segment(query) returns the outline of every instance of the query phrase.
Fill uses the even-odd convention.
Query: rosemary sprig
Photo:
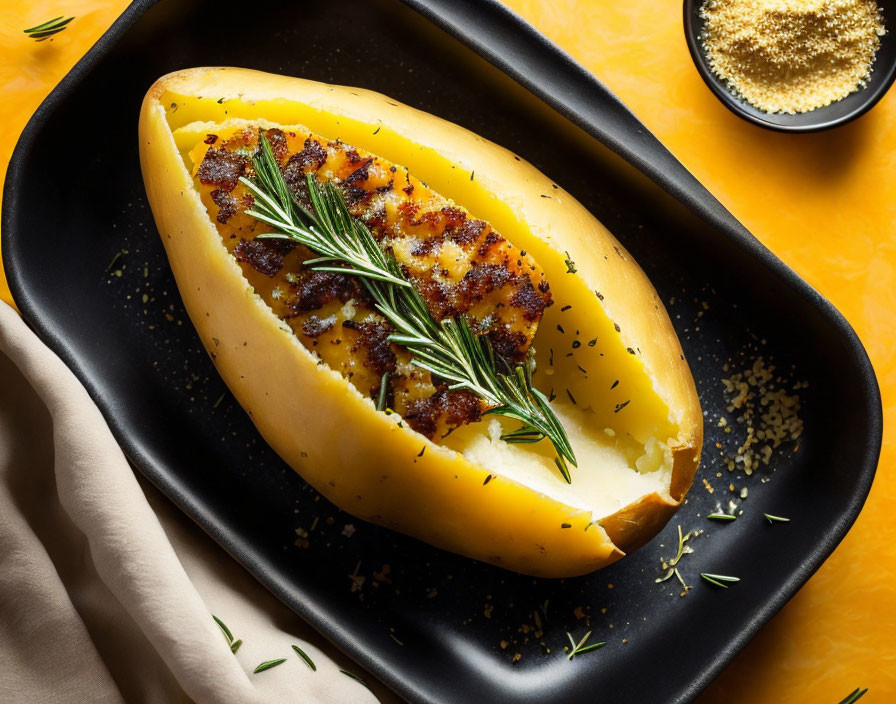
[[[600,642],[587,645],[586,644],[592,632],[588,631],[577,644],[569,632],[566,632],[572,647],[567,658],[571,660],[577,655],[599,649],[606,645],[606,642]]]
[[[286,658],[280,658],[271,660],[260,663],[253,671],[253,675],[259,673],[277,666],[281,664],[286,661]]]
[[[316,666],[312,659],[297,645],[292,645],[292,649],[300,656],[313,672],[317,670]]]
[[[291,193],[265,135],[260,133],[260,150],[253,160],[255,179],[239,178],[254,197],[254,206],[246,213],[276,230],[257,237],[285,239],[304,245],[320,256],[305,262],[305,266],[315,270],[357,275],[373,299],[377,309],[396,330],[388,339],[412,352],[414,365],[448,381],[450,390],[466,389],[480,397],[489,407],[485,414],[499,415],[520,421],[520,427],[502,436],[507,443],[534,443],[548,438],[557,452],[555,463],[566,481],[572,483],[568,464],[576,465],[576,459],[567,435],[544,395],[532,386],[530,360],[514,365],[495,353],[487,339],[473,332],[465,316],[435,321],[420,293],[404,275],[397,261],[385,252],[364,224],[352,216],[340,191],[331,183],[320,185],[311,173],[306,178],[311,209],[304,208]]]
[[[699,535],[703,532],[699,530],[690,530],[687,534],[683,534],[681,525],[678,525],[678,547],[676,556],[667,563],[662,559],[662,567],[667,570],[665,574],[659,578],[655,579],[655,583],[662,583],[668,580],[674,575],[681,584],[684,590],[681,594],[683,597],[691,588],[685,582],[679,571],[677,566],[679,562],[685,554],[689,554],[695,551],[685,544],[692,538]]]
[[[858,688],[852,692],[843,700],[838,704],[853,704],[866,694],[869,688],[862,689]]]
[[[763,513],[765,517],[771,525],[777,522],[790,522],[791,519],[784,517],[775,516],[767,513]]]
[[[711,513],[706,516],[707,519],[725,522],[735,521],[738,516],[731,514],[715,513]]]
[[[727,589],[729,583],[736,583],[740,581],[740,578],[731,576],[722,575],[705,573],[701,573],[701,577],[710,583],[716,586]]]
[[[72,17],[64,18],[62,15],[38,25],[22,30],[32,38],[39,42],[43,41],[53,35],[63,31],[70,22],[76,18]]]

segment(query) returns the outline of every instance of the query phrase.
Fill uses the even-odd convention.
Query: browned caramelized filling
[[[309,208],[305,179],[308,172],[340,186],[352,215],[361,219],[384,248],[395,256],[437,320],[465,314],[476,333],[487,335],[495,350],[511,362],[522,361],[531,344],[544,309],[553,303],[541,267],[484,222],[439,196],[400,167],[336,141],[331,142],[305,131],[270,129],[265,131],[289,188]],[[478,421],[484,409],[480,399],[468,391],[450,391],[445,383],[411,364],[408,351],[387,341],[392,329],[375,310],[362,284],[353,276],[304,269],[303,262],[315,256],[309,249],[281,240],[255,239],[269,228],[245,213],[253,204],[252,196],[239,181],[240,176],[252,177],[251,158],[258,146],[258,128],[245,128],[224,139],[209,133],[201,146],[193,179],[226,247],[240,265],[247,280],[274,312],[292,328],[300,341],[324,363],[343,374],[363,393],[377,398],[384,373],[387,377],[387,403],[415,430],[433,438],[462,424]]]

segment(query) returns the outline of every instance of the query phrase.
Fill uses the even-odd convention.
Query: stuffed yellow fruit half
[[[534,576],[562,577],[583,574],[613,562],[653,537],[680,505],[697,469],[702,441],[702,415],[690,373],[667,314],[648,280],[621,245],[578,202],[520,158],[458,126],[368,91],[233,68],[197,68],[164,76],[151,87],[142,106],[139,129],[141,163],[149,201],[188,313],[222,377],[268,443],[316,489],[352,515],[398,530],[445,549]],[[362,279],[339,262],[320,262],[320,252],[282,234],[260,217],[259,154],[266,154],[297,211],[315,214],[321,193],[331,193],[389,261],[406,288],[412,287],[436,328],[457,322],[466,326],[473,340],[540,391],[574,456],[565,479],[555,440],[523,443],[513,440],[520,421],[495,413],[495,402],[430,370]]]

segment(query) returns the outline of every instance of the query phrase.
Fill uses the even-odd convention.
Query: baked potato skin
[[[148,92],[141,110],[139,128],[140,158],[149,201],[186,307],[202,341],[227,384],[271,447],[329,500],[354,515],[413,536],[445,549],[533,576],[561,577],[585,574],[619,559],[628,549],[649,539],[677,508],[697,468],[703,425],[694,387],[672,327],[648,280],[612,236],[568,195],[562,207],[538,196],[553,186],[543,175],[505,150],[457,126],[374,93],[240,69],[202,68],[173,73],[158,80]],[[493,217],[513,208],[529,223],[552,222],[551,231],[564,233],[561,248],[576,260],[581,276],[598,281],[605,299],[614,301],[612,313],[638,339],[656,341],[644,351],[644,363],[667,398],[682,430],[674,454],[671,499],[652,494],[593,525],[590,513],[564,504],[504,477],[489,478],[487,470],[409,430],[397,417],[381,413],[337,373],[322,367],[249,288],[236,263],[224,248],[176,147],[161,98],[168,91],[194,96],[213,95],[246,103],[271,101],[309,104],[375,131],[389,132],[393,141],[385,157],[407,165],[414,151],[427,151],[444,158],[428,160],[430,173],[414,172],[444,195],[461,201],[465,193],[439,187],[452,163],[477,173],[478,185],[493,193],[491,206],[477,194],[469,208],[507,233],[513,230]],[[606,250],[619,258],[607,268],[603,254]]]

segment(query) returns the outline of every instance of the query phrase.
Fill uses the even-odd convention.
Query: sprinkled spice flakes
[[[745,429],[745,436],[742,443],[733,452],[722,452],[722,461],[729,471],[743,470],[746,475],[750,475],[761,466],[769,466],[775,451],[786,441],[797,442],[802,434],[803,422],[800,416],[800,399],[796,393],[788,393],[780,376],[775,376],[775,366],[767,366],[763,358],[758,356],[749,369],[722,379],[727,402],[726,411],[736,415],[734,419],[737,425]],[[730,433],[731,426],[727,417],[721,416],[717,426]],[[798,382],[792,385],[792,390],[797,391],[808,386],[807,382]]]
[[[699,12],[704,23],[701,41],[712,71],[728,83],[730,89],[764,112],[793,114],[807,112],[841,99],[865,86],[870,75],[881,37],[886,33],[880,8],[874,0],[706,0]]]

